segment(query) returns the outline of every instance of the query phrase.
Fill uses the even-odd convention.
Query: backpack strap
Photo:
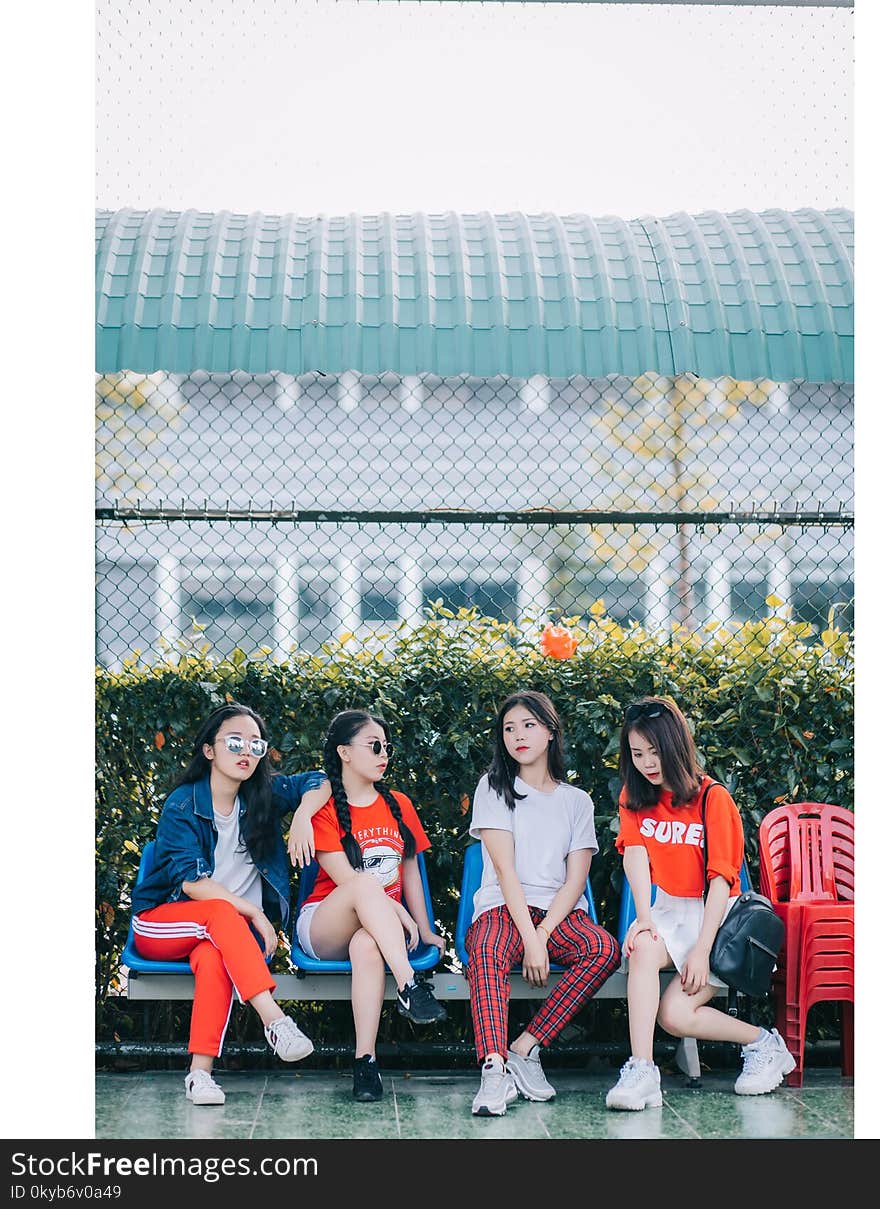
[[[710,780],[703,791],[701,803],[701,812],[703,827],[704,875],[704,883],[703,898],[705,902],[708,892],[708,835],[706,823],[706,803],[709,791],[721,782]],[[739,1013],[738,1001],[739,997],[738,993],[732,986],[728,988],[726,1013],[733,1017],[737,1017]]]
[[[709,791],[715,786],[721,783],[711,779],[702,791],[701,806],[701,814],[703,827],[704,879],[704,883],[703,898],[706,898],[708,891],[708,835],[706,823],[706,804]]]

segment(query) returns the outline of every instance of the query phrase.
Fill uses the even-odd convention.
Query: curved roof
[[[853,212],[843,209],[685,214],[633,219],[550,214],[426,213],[341,216],[121,209],[97,211],[96,371],[342,372],[497,376],[597,377],[690,371],[709,378],[838,381],[853,380]]]

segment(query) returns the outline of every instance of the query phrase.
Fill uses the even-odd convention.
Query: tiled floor
[[[469,1110],[477,1085],[476,1072],[399,1070],[384,1073],[385,1095],[382,1101],[363,1105],[352,1100],[350,1074],[332,1071],[217,1072],[217,1078],[228,1095],[223,1107],[194,1107],[183,1093],[183,1066],[180,1072],[97,1073],[95,1138],[124,1139],[586,1139],[854,1138],[853,1083],[834,1068],[807,1070],[802,1089],[782,1087],[765,1096],[741,1097],[732,1092],[736,1070],[704,1074],[698,1087],[688,1085],[682,1075],[663,1073],[664,1107],[633,1113],[608,1112],[604,1106],[605,1091],[616,1080],[617,1068],[609,1066],[607,1072],[547,1071],[558,1092],[556,1099],[543,1105],[518,1099],[502,1118],[476,1118]]]

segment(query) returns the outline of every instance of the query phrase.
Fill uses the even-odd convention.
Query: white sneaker
[[[777,1030],[773,1029],[765,1038],[742,1047],[743,1069],[734,1086],[734,1091],[740,1095],[757,1095],[769,1092],[776,1088],[789,1073],[795,1069],[796,1059],[789,1051]]]
[[[641,1110],[647,1107],[662,1107],[661,1079],[659,1070],[655,1064],[649,1060],[630,1057],[621,1069],[618,1083],[606,1094],[606,1109]]]
[[[301,1060],[313,1052],[314,1048],[313,1044],[301,1031],[290,1016],[285,1015],[265,1026],[264,1031],[268,1043],[276,1055],[284,1061],[291,1062]]]
[[[472,1114],[484,1116],[500,1116],[506,1113],[507,1105],[517,1099],[517,1088],[512,1075],[503,1064],[487,1061],[482,1066],[480,1088],[472,1103]]]
[[[517,1090],[528,1100],[541,1102],[552,1099],[556,1093],[555,1089],[548,1081],[543,1071],[540,1059],[540,1047],[535,1045],[527,1056],[523,1057],[511,1050],[507,1050],[507,1067],[513,1078]]]
[[[220,1086],[214,1080],[211,1073],[203,1069],[195,1069],[188,1072],[185,1079],[186,1098],[196,1105],[223,1105],[225,1101],[225,1094]]]

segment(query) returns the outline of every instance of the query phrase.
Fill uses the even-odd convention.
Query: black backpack
[[[729,910],[718,930],[710,954],[710,969],[732,989],[752,997],[762,997],[770,992],[771,980],[785,936],[785,925],[767,898],[751,889],[742,893]],[[708,872],[708,843],[706,823],[706,797],[710,788],[719,782],[711,782],[704,791],[702,804],[704,865]]]

